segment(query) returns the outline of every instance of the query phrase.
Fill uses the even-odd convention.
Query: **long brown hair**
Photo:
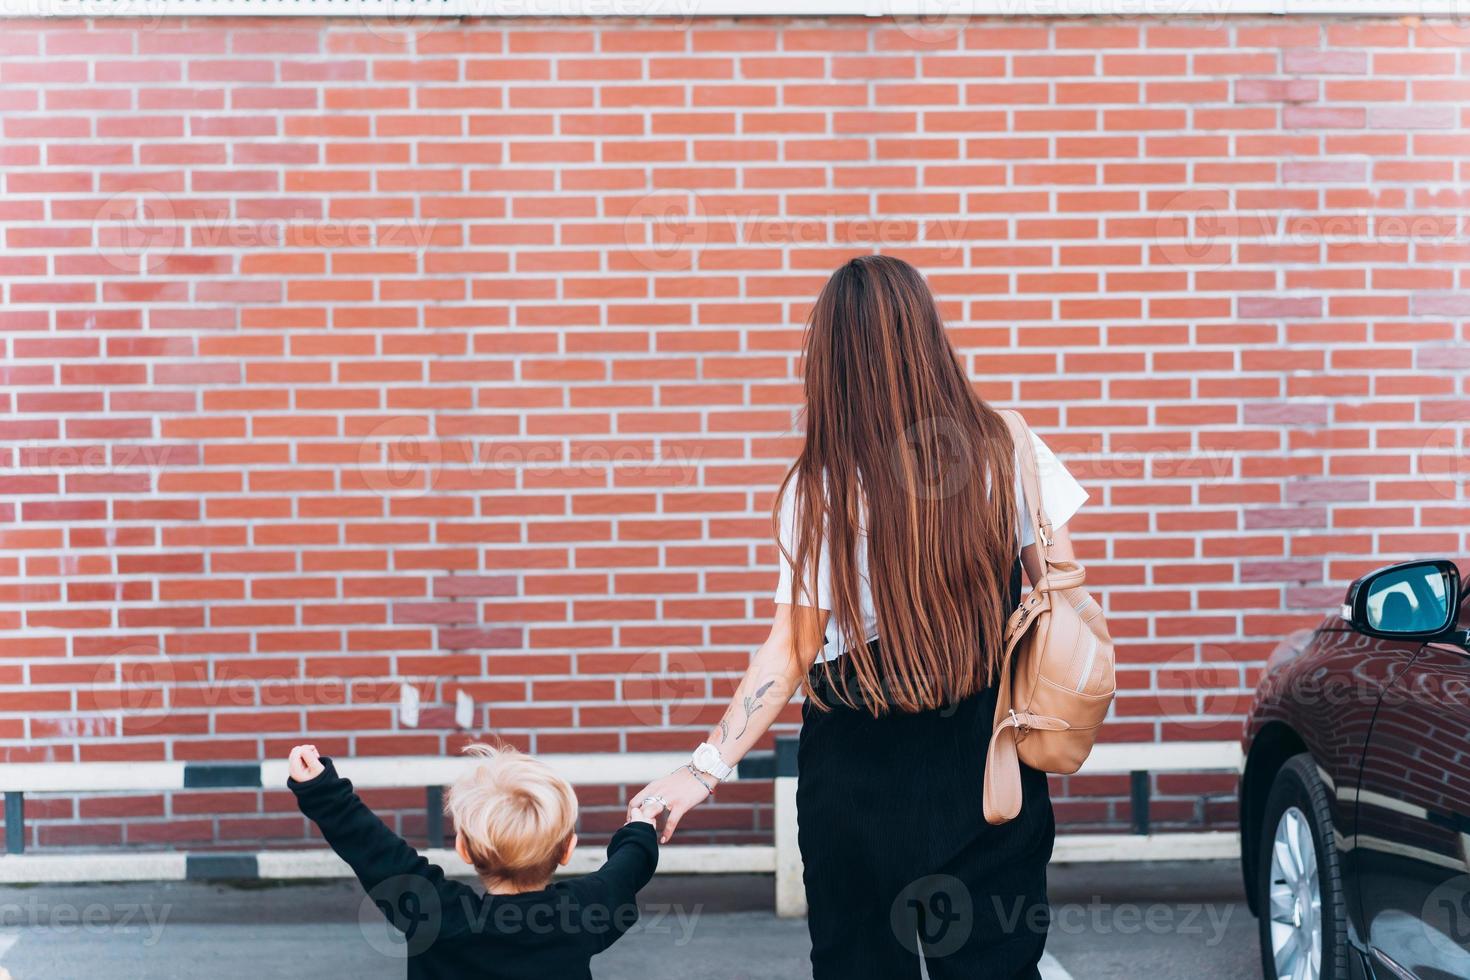
[[[831,622],[843,639],[860,699],[875,716],[890,707],[907,712],[936,708],[980,690],[998,676],[999,646],[1009,605],[1010,574],[1017,556],[1017,516],[1012,505],[1015,476],[1012,442],[1004,420],[975,393],[948,338],[931,291],[919,272],[901,259],[872,255],[849,260],[830,277],[809,316],[805,341],[805,442],[778,493],[774,520],[779,522],[782,496],[795,493],[795,554],[777,543],[794,570],[790,600],[797,630],[815,630],[814,614],[796,602],[799,588],[814,598],[824,529],[830,550]],[[870,583],[880,643],[876,652],[868,646],[859,604],[856,550],[861,529],[867,532]],[[853,705],[845,683],[832,688],[842,702]],[[806,696],[824,708],[808,681]]]

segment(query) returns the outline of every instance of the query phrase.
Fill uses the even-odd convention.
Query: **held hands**
[[[304,782],[323,772],[324,768],[321,763],[319,753],[315,745],[305,744],[294,747],[291,751],[289,757],[289,776],[297,782]]]
[[[629,822],[641,822],[656,827],[657,818],[663,812],[663,804],[647,797],[641,797],[642,803],[635,801],[629,808]]]
[[[652,782],[634,795],[628,811],[629,820],[653,823],[658,814],[667,809],[668,815],[659,843],[668,843],[680,821],[685,814],[710,796],[710,791],[699,779],[705,779],[711,787],[716,783],[712,776],[702,773],[698,780],[686,766]]]

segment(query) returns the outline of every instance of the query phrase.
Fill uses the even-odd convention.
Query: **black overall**
[[[889,711],[881,717],[837,703],[819,666],[811,678],[828,711],[803,706],[797,802],[814,980],[908,980],[919,977],[919,956],[923,954],[931,980],[1017,980],[1037,978],[1049,921],[1045,873],[1056,835],[1046,775],[1022,765],[1024,804],[1017,819],[996,827],[985,822],[982,807],[982,779],[997,691],[991,687],[951,706],[914,713]],[[1011,607],[1020,599],[1020,562],[1012,570]]]

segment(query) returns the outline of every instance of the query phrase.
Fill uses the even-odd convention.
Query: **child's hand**
[[[304,782],[316,776],[324,771],[317,748],[310,744],[302,744],[295,747],[291,750],[289,758],[289,773],[292,779],[298,782]]]
[[[629,807],[629,822],[642,822],[656,827],[657,818],[664,810],[666,805],[661,798],[646,797],[639,803]]]

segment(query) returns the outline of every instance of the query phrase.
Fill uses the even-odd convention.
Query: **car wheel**
[[[1259,835],[1260,845],[1256,873],[1258,921],[1264,975],[1270,980],[1343,980],[1347,979],[1346,912],[1328,794],[1308,753],[1290,758],[1276,776],[1268,796]]]

